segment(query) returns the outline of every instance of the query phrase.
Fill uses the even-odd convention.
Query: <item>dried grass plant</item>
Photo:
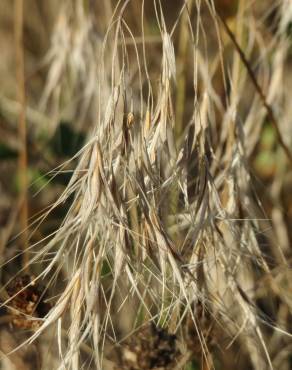
[[[52,132],[63,116],[88,132],[86,144],[72,159],[77,165],[65,190],[48,210],[35,223],[41,222],[64,203],[71,202],[66,217],[56,230],[43,241],[31,245],[26,252],[30,257],[28,269],[37,269],[35,283],[45,282],[49,292],[57,294],[41,325],[21,343],[21,348],[37,341],[44,352],[42,368],[71,369],[137,369],[130,362],[138,361],[130,338],[138,338],[150,322],[176,336],[177,357],[160,369],[234,369],[290,369],[291,337],[291,298],[289,276],[290,244],[281,196],[285,172],[291,169],[290,151],[292,131],[289,92],[285,79],[291,41],[286,33],[292,22],[290,1],[267,2],[266,7],[258,2],[240,0],[232,22],[216,10],[217,2],[194,0],[184,1],[171,13],[166,2],[142,0],[134,5],[130,0],[95,3],[63,1],[51,38],[51,46],[43,63],[48,66],[47,77],[39,103],[35,108],[51,125]],[[270,220],[262,206],[251,161],[267,121],[274,126],[278,151],[283,163],[271,186],[272,209]],[[265,20],[271,13],[276,14],[276,26],[272,37],[265,37]],[[49,337],[54,348],[51,357],[46,355],[44,346]],[[70,160],[56,170],[66,170]],[[268,250],[264,246],[262,235],[268,240]],[[149,340],[153,332],[145,332]]]

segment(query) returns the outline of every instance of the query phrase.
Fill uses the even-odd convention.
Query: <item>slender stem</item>
[[[21,148],[19,153],[18,170],[19,179],[20,197],[22,199],[22,203],[20,211],[20,226],[22,231],[21,236],[21,242],[23,253],[22,263],[24,268],[27,269],[29,260],[28,249],[28,207],[27,192],[28,188],[27,171],[27,151],[26,138],[27,134],[26,129],[26,121],[25,117],[26,105],[25,84],[24,69],[23,33],[23,0],[15,0],[14,4],[15,48],[16,64],[17,98],[21,107],[18,118],[18,130],[19,140],[21,144]]]
[[[251,81],[253,83],[254,87],[260,98],[267,112],[268,117],[275,129],[279,143],[283,149],[290,162],[290,166],[292,163],[292,154],[289,148],[286,144],[282,136],[279,126],[279,124],[276,118],[272,106],[268,102],[266,97],[262,89],[259,84],[250,64],[245,55],[244,52],[237,41],[235,36],[221,15],[217,12],[217,16],[221,22],[225,31],[232,42],[235,48],[239,55],[241,60],[247,71]]]

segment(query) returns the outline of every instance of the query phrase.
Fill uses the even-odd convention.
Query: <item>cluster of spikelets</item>
[[[41,109],[49,111],[53,125],[61,119],[64,100],[73,120],[79,125],[86,120],[91,127],[86,144],[74,157],[77,165],[66,189],[50,211],[70,199],[70,208],[63,222],[43,247],[31,246],[35,252],[31,264],[47,261],[37,279],[56,282],[61,271],[65,282],[41,325],[27,341],[29,343],[48,332],[55,333],[60,356],[59,369],[80,369],[87,356],[91,360],[92,368],[111,369],[120,361],[120,369],[136,369],[128,362],[139,357],[132,348],[143,348],[147,331],[145,348],[158,349],[150,344],[158,334],[165,330],[164,338],[170,338],[171,346],[168,363],[151,367],[149,358],[144,361],[152,368],[182,369],[194,359],[207,369],[213,369],[216,361],[233,348],[255,369],[277,369],[279,358],[272,352],[281,339],[289,337],[288,328],[265,316],[258,306],[257,295],[260,288],[284,300],[281,279],[275,279],[265,258],[259,241],[261,211],[252,184],[248,159],[256,145],[266,117],[266,109],[260,96],[254,90],[241,56],[230,40],[231,56],[226,56],[224,46],[228,39],[212,1],[185,1],[179,10],[174,24],[170,25],[158,0],[152,3],[159,42],[151,43],[145,30],[144,0],[140,3],[141,21],[139,35],[134,35],[127,17],[130,1],[118,1],[109,18],[106,35],[98,35],[93,25],[93,14],[85,11],[81,1],[63,5],[52,39],[52,45],[45,61],[49,64],[48,80],[41,100]],[[285,30],[290,21],[291,5],[285,3],[278,5],[279,23],[278,32],[268,46],[263,45],[249,2],[239,1],[233,34],[248,60],[256,50],[257,77],[265,92],[266,103],[275,108],[282,133],[290,135],[281,85],[284,63],[288,48]],[[211,83],[220,74],[223,88],[223,98]],[[276,43],[272,63],[268,66],[267,55]],[[267,333],[275,332],[274,344],[269,342]],[[180,34],[180,43],[176,49],[172,40]],[[190,85],[187,94],[182,93],[182,85]],[[183,109],[187,110],[184,116],[176,113]]]

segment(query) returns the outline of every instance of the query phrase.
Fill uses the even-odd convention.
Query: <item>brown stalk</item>
[[[285,143],[279,128],[279,124],[274,114],[273,110],[271,106],[267,101],[266,97],[262,89],[259,84],[250,64],[245,55],[244,52],[238,43],[234,34],[229,27],[226,22],[221,15],[217,12],[217,17],[221,22],[225,31],[232,42],[234,46],[240,57],[240,58],[246,69],[253,85],[261,100],[263,105],[267,111],[267,115],[273,126],[276,132],[277,137],[280,145],[283,149],[290,162],[290,165],[292,165],[292,154],[288,147]]]
[[[26,105],[25,82],[24,71],[24,61],[23,38],[23,0],[15,0],[14,5],[14,23],[15,45],[16,69],[17,93],[17,99],[21,107],[18,118],[18,130],[19,140],[21,147],[19,154],[18,165],[19,189],[19,196],[22,200],[22,204],[20,210],[20,227],[22,231],[20,239],[23,252],[22,263],[24,268],[27,269],[29,260],[28,249],[28,207],[27,192],[28,188],[27,169],[27,151],[26,138],[27,134],[26,129],[26,121],[25,117]]]

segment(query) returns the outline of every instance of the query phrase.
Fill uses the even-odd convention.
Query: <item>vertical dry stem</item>
[[[20,211],[20,226],[22,231],[21,238],[21,243],[23,251],[23,266],[26,270],[29,260],[28,251],[28,214],[27,185],[28,182],[27,177],[27,166],[26,127],[25,113],[26,107],[25,85],[24,72],[24,63],[23,40],[23,0],[15,0],[14,6],[15,42],[16,68],[17,92],[17,98],[21,107],[18,119],[18,128],[19,140],[21,147],[19,154],[18,170],[19,172],[19,181],[20,197],[22,201],[22,205]]]

